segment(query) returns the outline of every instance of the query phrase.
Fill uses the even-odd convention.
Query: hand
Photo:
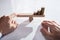
[[[60,28],[57,27],[60,26],[60,24],[59,26],[56,22],[52,21],[44,21],[40,24],[42,24],[42,29],[40,30],[45,38],[47,39],[45,40],[60,40]],[[48,26],[50,28],[50,32],[48,32]]]
[[[10,19],[13,17],[9,16],[2,16],[0,19],[0,32],[4,35],[5,35],[15,30],[17,26],[17,24],[14,20]]]

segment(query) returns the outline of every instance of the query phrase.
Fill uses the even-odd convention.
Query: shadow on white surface
[[[27,21],[25,21],[19,25],[18,25],[17,29],[13,32],[3,37],[1,40],[21,40],[21,38],[24,38],[32,32],[32,28],[30,27],[24,27],[30,23],[27,19]]]
[[[40,24],[39,26],[33,39],[34,40],[45,40],[45,39],[41,32],[40,31],[40,30],[42,26]]]

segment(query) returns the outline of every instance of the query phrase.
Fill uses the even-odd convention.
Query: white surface
[[[11,0],[0,0],[0,17],[4,15],[7,15],[12,13],[13,12],[11,4]]]
[[[45,8],[46,4],[46,1],[44,0],[11,0],[12,2],[13,11],[17,13],[31,13],[31,14],[35,11],[40,10],[43,5]]]

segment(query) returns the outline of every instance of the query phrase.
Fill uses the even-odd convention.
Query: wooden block
[[[42,7],[40,13],[40,15],[44,15],[44,11],[45,9],[46,8]]]
[[[33,15],[44,15],[44,12],[45,8],[43,6],[40,11],[39,9],[38,11],[33,13]]]
[[[33,16],[30,16],[29,19],[30,23],[33,19]]]

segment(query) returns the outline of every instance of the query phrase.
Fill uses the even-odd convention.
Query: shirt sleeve
[[[2,35],[1,31],[0,34],[0,40],[2,36]]]

